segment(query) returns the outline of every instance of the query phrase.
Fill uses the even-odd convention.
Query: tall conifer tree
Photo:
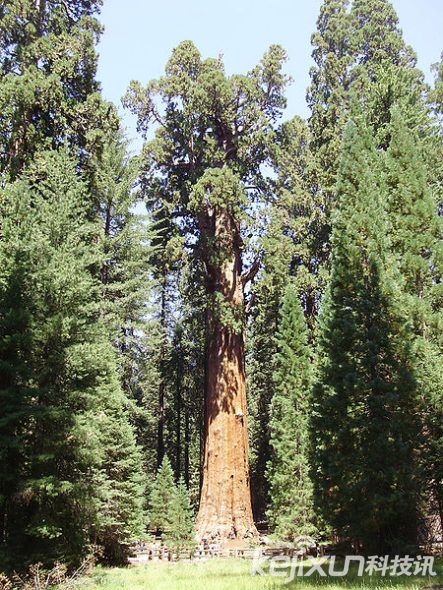
[[[267,469],[267,474],[270,484],[270,503],[268,515],[276,533],[285,538],[295,538],[301,535],[309,535],[315,531],[313,509],[312,484],[310,479],[308,450],[309,444],[309,415],[311,388],[311,360],[307,337],[307,329],[297,290],[290,284],[285,290],[280,311],[280,321],[276,339],[277,351],[274,358],[274,392],[271,404],[270,437],[270,447],[271,451]]]
[[[388,552],[409,549],[416,541],[417,485],[413,452],[419,435],[416,413],[416,389],[411,358],[411,333],[408,327],[393,256],[387,236],[389,225],[383,202],[383,184],[376,175],[377,168],[376,155],[369,132],[362,124],[349,123],[343,145],[338,184],[339,209],[336,216],[333,235],[331,280],[322,314],[318,379],[314,389],[312,426],[313,472],[317,506],[325,520],[343,537],[352,540],[367,551]]]
[[[353,30],[351,17],[348,10],[350,0],[324,0],[317,23],[317,30],[311,37],[313,48],[312,56],[315,63],[310,72],[311,82],[307,94],[307,103],[310,109],[310,116],[308,120],[310,135],[310,144],[313,162],[310,185],[311,195],[318,217],[312,260],[322,269],[328,266],[330,247],[331,217],[335,201],[335,185],[342,132],[348,116],[350,76],[349,71],[353,61]]]
[[[2,496],[2,550],[10,563],[19,565],[40,560],[46,563],[57,558],[72,564],[83,555],[91,542],[98,539],[108,548],[125,542],[142,530],[144,484],[140,457],[127,416],[127,401],[118,384],[116,359],[100,311],[100,283],[94,275],[102,260],[100,225],[89,219],[90,204],[85,184],[78,178],[74,162],[63,152],[48,152],[40,155],[22,180],[7,186],[2,194],[1,289],[1,344],[7,355],[7,370],[1,387],[2,419]],[[18,295],[19,310],[13,298],[13,288]],[[27,370],[22,371],[25,353]],[[20,321],[15,326],[13,319],[16,314]],[[25,335],[18,334],[24,327]]]
[[[314,252],[317,246],[316,240],[322,217],[315,205],[309,187],[312,160],[309,148],[309,133],[306,123],[298,116],[283,124],[277,134],[272,154],[276,176],[274,190],[276,195],[263,216],[269,220],[260,239],[260,249],[262,253],[262,271],[252,287],[251,310],[249,325],[250,334],[248,353],[249,370],[248,377],[249,406],[251,413],[251,477],[255,517],[263,518],[267,500],[268,484],[265,474],[267,460],[269,455],[269,411],[274,388],[273,376],[276,341],[268,335],[276,333],[279,323],[279,312],[284,289],[291,275],[294,279],[300,292],[309,328],[313,330],[315,316],[320,297],[323,276]]]
[[[269,146],[285,100],[283,94],[286,79],[281,70],[286,54],[280,46],[272,46],[257,67],[247,75],[226,76],[221,59],[202,59],[192,42],[183,42],[173,52],[163,77],[149,83],[145,89],[137,82],[132,83],[125,102],[137,114],[139,129],[145,133],[153,121],[159,124],[155,140],[145,145],[143,177],[152,184],[151,193],[159,207],[165,209],[173,219],[180,219],[176,226],[185,240],[183,247],[197,250],[206,272],[206,288],[210,304],[207,309],[207,333],[205,395],[205,439],[202,488],[197,530],[199,536],[242,537],[256,534],[250,502],[244,344],[245,287],[258,270],[258,261],[243,271],[245,242],[243,230],[248,219],[247,213],[253,193],[258,197],[267,187],[261,164],[269,161]]]
[[[387,202],[391,223],[391,239],[393,251],[397,258],[402,276],[405,300],[415,336],[414,348],[416,364],[416,377],[420,394],[420,413],[422,421],[423,449],[421,456],[428,504],[425,508],[425,514],[438,514],[443,522],[443,500],[441,451],[443,443],[442,421],[443,415],[443,398],[440,387],[443,364],[441,338],[441,275],[443,268],[442,236],[443,232],[442,221],[438,214],[435,196],[431,190],[423,146],[418,134],[408,128],[401,110],[397,107],[393,112],[390,128],[391,141],[385,157],[386,181],[388,196]]]

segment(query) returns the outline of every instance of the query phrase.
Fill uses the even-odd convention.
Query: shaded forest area
[[[251,72],[227,75],[221,57],[203,57],[190,40],[174,48],[162,78],[131,82],[122,104],[135,115],[144,144],[141,154],[131,155],[116,107],[103,98],[96,75],[100,0],[4,0],[0,12],[0,569],[19,569],[36,562],[76,564],[93,551],[108,563],[124,563],[130,543],[154,530],[163,531],[168,542],[180,545],[194,539],[257,539],[260,529],[290,542],[307,535],[321,542],[339,541],[361,553],[414,553],[430,520],[441,533],[443,520],[442,307],[443,65],[435,64],[434,86],[429,86],[402,34],[395,11],[388,0],[324,0],[312,39],[313,63],[307,95],[310,117],[285,120],[286,52],[273,44]]]

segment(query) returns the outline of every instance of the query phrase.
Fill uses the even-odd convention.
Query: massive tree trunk
[[[197,523],[197,535],[199,539],[216,539],[241,538],[257,535],[252,515],[248,461],[248,444],[244,344],[244,282],[241,275],[241,241],[238,223],[226,209],[215,208],[206,216],[205,227],[215,244],[215,251],[208,248],[206,263],[209,279],[208,287],[213,301],[209,316],[209,336],[207,360],[207,377],[205,409],[205,441],[202,488]]]

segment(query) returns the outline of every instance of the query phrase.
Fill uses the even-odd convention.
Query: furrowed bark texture
[[[241,538],[258,535],[252,517],[248,459],[248,444],[243,321],[235,325],[225,319],[217,308],[211,310],[209,316],[209,336],[207,360],[207,384],[205,408],[205,442],[202,485],[199,511],[197,521],[197,538],[202,539],[218,539]],[[214,264],[212,256],[207,256],[206,264],[208,272],[210,293],[219,297],[226,309],[242,314],[244,307],[244,288],[242,279],[241,240],[238,226],[235,219],[225,210],[216,208],[205,217],[205,228],[223,248],[224,253],[219,264]]]

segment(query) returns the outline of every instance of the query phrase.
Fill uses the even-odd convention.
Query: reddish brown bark
[[[202,485],[199,511],[197,521],[197,535],[199,539],[215,539],[240,538],[257,535],[252,513],[248,461],[248,444],[243,321],[229,322],[217,308],[210,311],[207,363],[207,376],[205,418],[205,442]],[[212,294],[221,294],[224,307],[233,311],[233,315],[241,318],[244,307],[244,282],[241,276],[241,240],[236,222],[226,210],[217,210],[210,215],[210,225],[217,244],[222,244],[223,252],[219,265],[214,265],[209,254],[206,262]]]

